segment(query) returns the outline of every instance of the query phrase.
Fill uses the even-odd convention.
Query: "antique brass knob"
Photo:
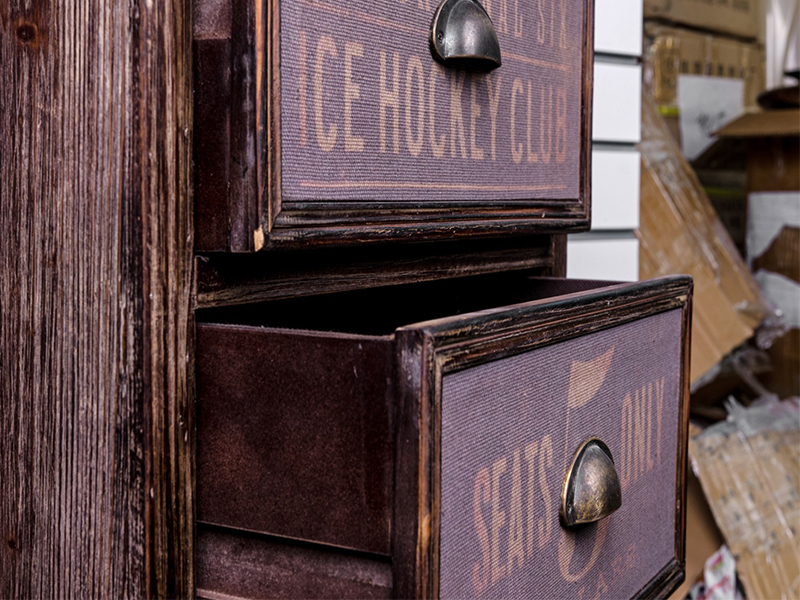
[[[594,522],[603,519],[621,507],[621,488],[619,478],[615,468],[612,455],[607,445],[597,438],[589,438],[579,446],[565,475],[562,489],[559,513],[562,525],[566,527]]]
[[[431,52],[436,59],[446,65],[473,71],[489,71],[501,65],[501,57],[499,43],[493,24],[487,12],[477,0],[443,0],[435,12],[431,28]]]

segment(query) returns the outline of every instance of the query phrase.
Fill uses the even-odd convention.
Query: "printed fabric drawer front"
[[[200,314],[197,332],[197,575],[199,596],[274,597],[306,596],[436,598],[616,598],[665,596],[683,579],[684,513],[691,280],[681,276],[629,284],[530,278],[518,273],[279,301],[247,310],[218,310]],[[572,510],[587,493],[591,501],[606,501],[591,489],[563,497],[567,472],[579,480],[585,461],[572,459],[580,445],[592,437],[612,454],[604,461],[607,475],[618,482],[622,501],[591,523],[570,527],[559,515],[562,503]]]
[[[445,375],[442,382],[440,592],[443,598],[485,597],[596,598],[630,598],[647,586],[651,579],[675,558],[676,529],[674,516],[678,467],[676,463],[681,385],[681,311],[676,309],[596,333]],[[562,482],[576,448],[590,436],[602,440],[611,450],[621,485],[622,505],[615,513],[593,524],[569,529],[559,526],[558,503]]]
[[[196,139],[194,156],[197,167],[196,239],[200,250],[248,250],[313,243],[342,244],[402,238],[443,239],[459,234],[494,235],[588,229],[592,82],[592,0],[484,0],[499,45],[502,65],[489,72],[471,70],[468,58],[455,66],[433,58],[431,25],[439,3],[432,0],[331,2],[327,0],[195,0]],[[449,0],[454,3],[482,6],[473,0]],[[462,31],[466,36],[474,23],[468,22]]]
[[[417,402],[419,429],[419,471],[413,471],[417,504],[406,514],[396,512],[395,528],[402,529],[417,509],[416,557],[419,565],[414,596],[451,598],[617,598],[666,596],[683,578],[685,517],[683,513],[688,411],[687,368],[690,291],[685,279],[676,278],[578,291],[536,303],[415,325],[397,332],[402,347],[418,349],[414,357],[428,366],[428,378],[405,387],[406,402]],[[571,504],[565,481],[577,449],[588,439],[599,439],[610,451],[621,492],[621,506],[609,515],[587,524],[568,527],[559,514],[562,503]],[[579,285],[566,280],[552,286]],[[399,458],[398,471],[408,464]]]

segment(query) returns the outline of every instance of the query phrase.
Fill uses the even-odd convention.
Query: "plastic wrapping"
[[[758,375],[768,372],[772,369],[770,357],[766,352],[755,345],[753,340],[749,340],[723,358],[720,362],[698,379],[692,382],[691,391],[693,395],[720,377],[735,378],[737,382],[742,382],[754,398],[769,395],[769,393],[759,380]],[[727,395],[726,391],[717,396],[715,400],[723,398]]]
[[[704,581],[696,584],[689,593],[688,600],[745,600],[736,585],[736,561],[727,546],[723,546],[706,561],[704,571]]]
[[[738,563],[738,573],[748,598],[779,598],[787,600],[800,597],[800,447],[800,400],[793,398],[781,401],[769,395],[746,409],[731,398],[728,402],[729,419],[708,428],[699,435],[690,439],[689,448],[693,469],[699,479],[716,521]]]

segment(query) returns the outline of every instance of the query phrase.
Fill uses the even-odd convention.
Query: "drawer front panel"
[[[676,465],[681,375],[681,310],[671,310],[612,328],[443,376],[441,407],[441,510],[439,588],[441,597],[480,597],[625,598],[635,595],[676,556]],[[563,475],[579,443],[591,435],[604,440],[611,450],[622,485],[622,507],[605,520],[578,529],[564,530],[559,523],[558,510]]]
[[[411,2],[357,1],[345,3],[296,0],[280,3],[280,141],[281,203],[333,200],[375,200],[387,201],[577,199],[580,189],[581,137],[582,120],[581,95],[585,3],[581,0],[532,2],[524,0],[484,1],[498,34],[504,65],[489,74],[471,74],[443,67],[433,60],[429,48],[429,29],[437,2],[417,0]]]

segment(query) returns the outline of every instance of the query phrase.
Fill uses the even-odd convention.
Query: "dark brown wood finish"
[[[390,553],[392,490],[391,412],[392,404],[393,349],[390,336],[358,336],[347,334],[279,330],[201,323],[197,327],[198,438],[197,473],[202,486],[197,493],[197,523],[212,524],[386,555]]]
[[[407,244],[396,247],[389,246],[374,248],[368,254],[359,248],[261,253],[246,256],[220,253],[198,256],[196,304],[197,308],[207,308],[318,294],[326,294],[351,290],[508,271],[529,271],[533,274],[556,275],[550,265],[561,260],[554,257],[554,249],[547,235],[532,238],[427,244]],[[556,236],[565,243],[560,245],[565,249],[566,236]],[[565,271],[565,260],[558,271]]]
[[[551,236],[553,263],[549,274],[554,277],[560,277],[565,278],[567,274],[567,236],[563,234],[558,234]]]
[[[693,294],[690,294],[687,300],[687,306],[683,313],[682,382],[682,391],[685,401],[681,407],[681,417],[678,427],[678,469],[676,475],[675,537],[676,559],[680,568],[681,579],[677,581],[676,586],[682,582],[685,571],[686,541],[686,514],[688,465],[689,459],[688,453],[689,421],[690,375],[692,315],[693,299]]]
[[[380,561],[390,555],[394,597],[436,597],[438,593],[442,379],[445,374],[583,336],[681,307],[685,313],[681,332],[684,353],[688,351],[687,307],[691,292],[690,280],[678,277],[633,284],[623,284],[526,277],[522,272],[501,274],[269,302],[248,307],[225,307],[201,311],[198,324],[199,482],[198,519],[217,528],[206,539],[225,539],[248,554],[267,543],[269,563],[257,568],[267,577],[291,540],[303,540],[320,560],[335,561],[344,548],[364,553],[364,559]],[[675,557],[641,594],[661,593],[682,569],[684,467],[677,468],[675,511]],[[206,577],[203,588],[210,593],[234,593],[220,565],[226,559],[209,555],[218,545],[206,545],[199,558]],[[677,460],[683,461],[688,397],[684,373]],[[343,566],[336,584],[347,587],[353,575]],[[390,463],[394,484],[387,484],[384,467]],[[366,307],[381,307],[371,319],[365,316]],[[264,588],[258,595],[279,593],[279,588]]]
[[[259,598],[270,597],[311,599],[348,598],[368,599],[393,597],[391,564],[389,558],[346,550],[325,547],[301,541],[253,534],[222,528],[199,525],[197,533],[198,562],[197,567],[197,597],[212,600],[223,598]]]
[[[400,386],[411,386],[398,392],[405,420],[399,418],[398,427],[413,434],[414,426],[410,419],[417,420],[417,453],[398,447],[395,489],[408,493],[417,487],[417,504],[407,500],[395,511],[395,523],[416,523],[416,541],[413,554],[415,562],[411,564],[411,545],[408,539],[398,539],[399,529],[395,529],[395,584],[400,592],[422,598],[438,597],[439,581],[438,564],[441,466],[441,384],[443,374],[617,326],[675,308],[682,308],[683,316],[682,393],[680,403],[675,511],[676,535],[675,547],[676,557],[640,594],[644,596],[668,593],[665,584],[678,586],[682,579],[684,555],[685,517],[685,452],[688,427],[688,389],[686,385],[690,318],[691,278],[673,277],[634,284],[622,284],[594,291],[588,301],[586,293],[578,292],[552,300],[545,299],[514,308],[504,307],[475,314],[467,319],[443,319],[400,329],[397,334],[399,344],[412,358],[407,363],[405,355],[399,359],[398,369],[414,374],[400,379]],[[422,357],[409,351],[413,344],[422,349]],[[676,568],[680,570],[681,578],[674,578]]]
[[[589,226],[590,202],[594,8],[592,0],[585,0],[582,61],[580,190],[578,197],[553,200],[462,202],[433,202],[421,195],[417,202],[325,202],[286,202],[281,198],[280,47],[280,0],[195,0],[195,15],[231,15],[237,26],[232,28],[230,18],[205,19],[195,30],[198,117],[214,106],[220,107],[215,122],[198,121],[198,139],[194,157],[198,179],[196,202],[197,249],[202,252],[228,251],[239,252],[266,249],[375,243],[523,235],[586,230]],[[226,202],[222,200],[221,178],[228,177]],[[230,69],[221,68],[227,48],[230,48]],[[228,148],[229,155],[220,163],[220,152]],[[266,31],[261,46],[256,31]],[[206,174],[214,172],[220,176],[212,181]],[[226,108],[220,98],[232,99]],[[208,122],[209,132],[199,131]]]
[[[192,123],[190,2],[180,1],[112,3],[17,2],[0,3],[0,249],[0,412],[3,416],[0,428],[0,533],[0,596],[10,598],[107,597],[188,597],[193,595],[193,422],[190,305],[192,230],[189,171]]]
[[[677,560],[673,560],[644,587],[637,593],[636,597],[642,600],[648,599],[659,600],[669,598],[672,593],[685,580],[685,565],[681,562]]]

